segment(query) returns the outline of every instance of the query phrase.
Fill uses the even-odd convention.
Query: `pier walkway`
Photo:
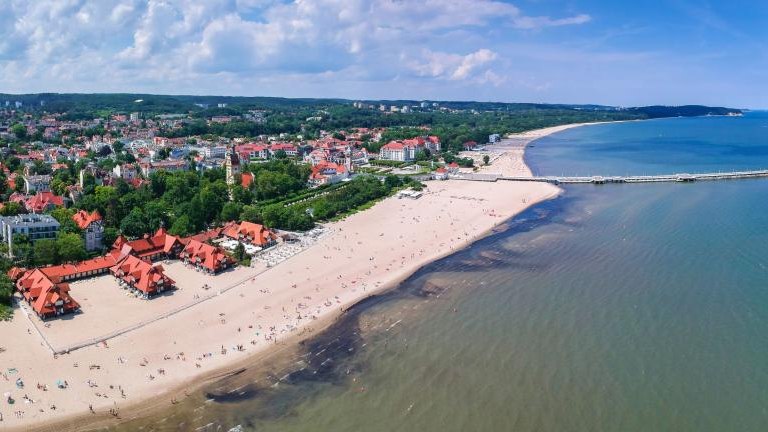
[[[490,174],[470,173],[453,175],[449,178],[464,180],[493,182],[501,180],[512,181],[521,181],[544,182],[554,184],[596,184],[619,183],[647,183],[670,182],[686,182],[758,178],[768,177],[768,170],[756,170],[752,171],[742,171],[692,174],[684,173],[660,175],[626,176],[575,176],[571,177],[565,176],[539,176],[527,177],[505,176],[498,174]]]

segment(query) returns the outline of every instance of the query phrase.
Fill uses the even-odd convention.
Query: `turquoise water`
[[[313,431],[764,431],[768,424],[768,188],[768,179],[684,184],[587,185],[567,187],[563,197],[537,207],[510,222],[508,228],[424,269],[392,292],[357,308],[348,318],[305,347],[290,362],[271,365],[269,374],[255,371],[218,384],[200,396],[214,401],[203,405],[198,399],[143,423],[147,430],[204,430]],[[535,169],[547,175],[563,169],[579,175],[599,170],[603,174],[697,171],[768,166],[767,115],[755,113],[740,119],[722,118],[679,119],[577,128],[537,142],[528,157]],[[272,386],[284,373],[298,369],[297,363],[309,367]],[[123,427],[135,431],[137,422]]]
[[[680,118],[589,126],[568,130],[540,140],[527,153],[527,158],[533,165],[533,169],[537,174],[560,175],[623,175],[660,174],[726,171],[756,169],[768,169],[768,112],[753,112],[741,117]]]

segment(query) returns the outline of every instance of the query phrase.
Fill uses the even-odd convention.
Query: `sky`
[[[768,108],[768,1],[731,0],[514,0],[167,0],[0,0],[0,93],[73,92],[133,92],[173,94],[305,97],[332,97],[352,99],[474,100],[481,101],[603,104],[619,106],[701,104],[745,108]]]

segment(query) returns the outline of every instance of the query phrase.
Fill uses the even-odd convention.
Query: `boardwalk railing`
[[[667,182],[688,182],[712,180],[722,180],[756,178],[768,177],[768,170],[754,170],[750,171],[742,171],[692,174],[686,173],[640,176],[536,176],[531,177],[515,176],[505,176],[498,174],[479,174],[471,173],[454,175],[450,178],[473,181],[495,181],[499,180],[514,181],[544,182],[554,184],[595,184],[618,183],[644,183]]]

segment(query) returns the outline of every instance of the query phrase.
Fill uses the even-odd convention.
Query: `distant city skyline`
[[[80,93],[107,92],[242,96],[310,97],[358,99],[457,100],[615,105],[619,106],[700,104],[745,108],[768,108],[768,61],[764,44],[768,36],[768,4],[755,1],[714,2],[685,0],[634,2],[590,0],[522,0],[514,2],[491,0],[303,0],[292,2],[273,0],[143,0],[104,1],[89,0],[13,0],[0,2],[0,93],[76,92]]]

